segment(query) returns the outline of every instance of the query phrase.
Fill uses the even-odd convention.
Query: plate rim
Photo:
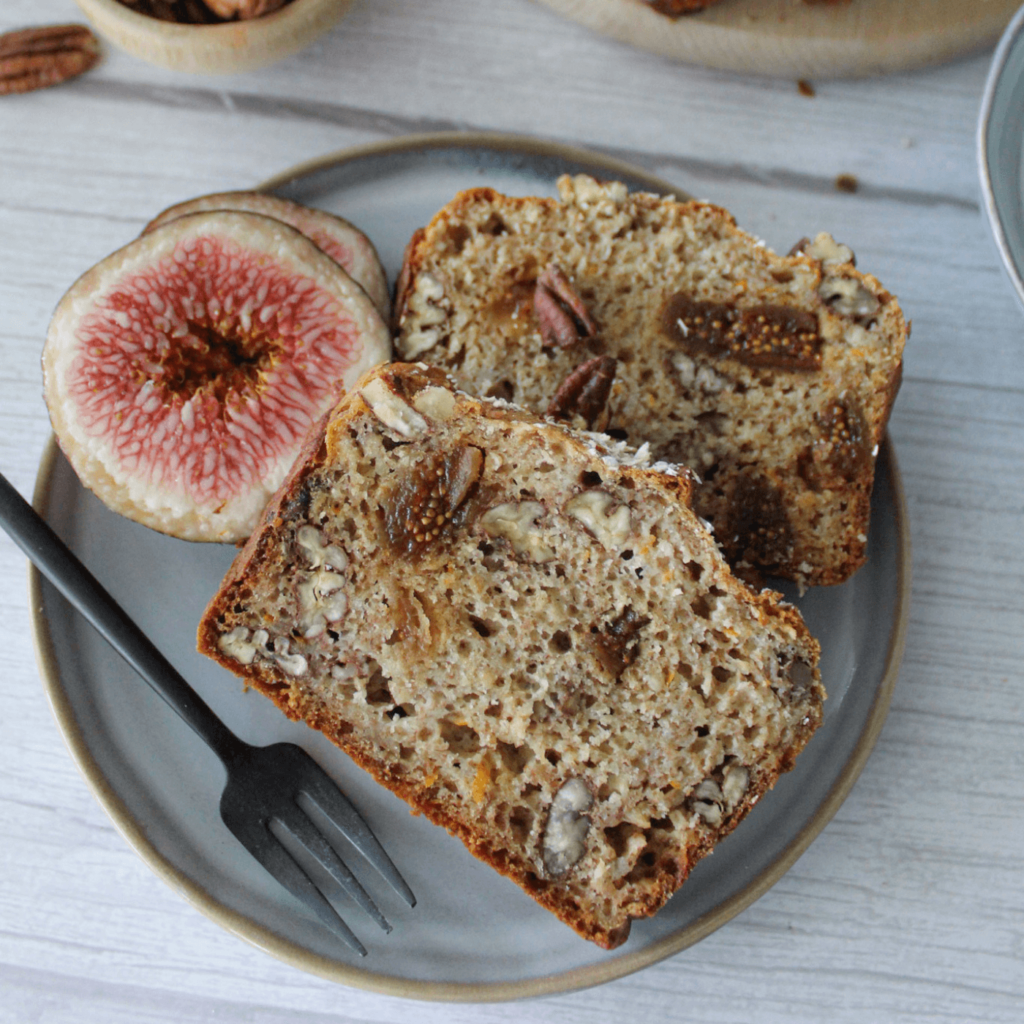
[[[867,719],[845,765],[813,815],[769,866],[734,895],[684,928],[638,951],[553,974],[518,981],[476,982],[414,980],[381,974],[316,954],[225,905],[203,887],[177,870],[152,844],[101,771],[90,750],[62,686],[49,624],[43,612],[43,576],[29,564],[29,594],[32,634],[40,676],[52,712],[68,750],[94,796],[121,835],[152,871],[200,912],[232,934],[289,965],[327,980],[389,996],[443,1002],[502,1002],[579,990],[622,978],[680,952],[714,932],[763,895],[791,868],[844,803],[868,760],[887,717],[904,650],[909,616],[911,572],[911,540],[903,485],[892,441],[886,432],[882,444],[892,494],[898,551],[896,571],[896,613],[890,630],[884,670]],[[426,148],[502,149],[586,162],[648,183],[662,194],[684,195],[683,191],[636,166],[598,152],[526,136],[497,133],[444,132],[414,135],[343,149],[296,165],[256,186],[268,190],[332,166],[368,157]],[[60,449],[52,432],[42,452],[33,495],[33,506],[45,518]]]
[[[692,195],[638,165],[598,150],[526,134],[494,131],[448,131],[412,133],[344,148],[303,161],[261,182],[256,188],[263,191],[271,191],[335,166],[377,156],[449,148],[480,150],[495,150],[597,165],[611,173],[645,182],[662,195],[673,195],[684,200],[694,199]]]

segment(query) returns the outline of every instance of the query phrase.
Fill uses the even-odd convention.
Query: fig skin
[[[206,195],[187,200],[167,208],[150,221],[143,230],[143,234],[188,214],[218,210],[231,210],[254,213],[277,219],[301,232],[329,256],[341,265],[352,278],[365,289],[386,322],[390,316],[390,296],[385,272],[372,241],[353,224],[339,216],[259,191],[233,191]]]
[[[286,476],[309,429],[367,369],[391,358],[389,330],[371,300],[337,263],[296,230],[279,221],[250,213],[220,211],[184,216],[129,243],[84,274],[61,299],[52,318],[43,353],[44,393],[58,442],[81,481],[111,509],[156,530],[187,540],[239,542],[253,531],[266,504]]]

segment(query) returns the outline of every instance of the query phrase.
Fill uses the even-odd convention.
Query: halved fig
[[[229,542],[247,537],[292,464],[309,428],[364,371],[390,357],[390,333],[374,305],[342,268],[299,232],[277,220],[249,213],[217,212],[184,216],[133,241],[83,275],[60,301],[51,322],[43,354],[45,397],[58,441],[82,482],[114,510],[155,529],[184,539]]]
[[[172,206],[156,216],[143,230],[143,234],[185,215],[216,210],[232,210],[255,213],[277,219],[298,230],[343,267],[353,279],[365,289],[385,320],[390,316],[390,302],[386,276],[373,244],[363,232],[341,217],[266,193],[251,191],[234,191],[201,196]]]

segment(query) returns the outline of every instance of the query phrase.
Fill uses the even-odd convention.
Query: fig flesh
[[[266,193],[251,191],[236,191],[206,195],[179,203],[158,214],[143,230],[144,234],[184,215],[217,210],[232,210],[259,214],[277,219],[298,230],[343,267],[354,280],[363,287],[386,321],[390,314],[390,300],[385,273],[372,242],[365,234],[344,218]]]
[[[147,526],[184,539],[229,542],[247,538],[299,452],[307,430],[365,370],[391,357],[389,331],[371,300],[343,269],[299,232],[279,221],[249,213],[223,211],[185,216],[140,237],[84,274],[60,301],[52,319],[43,352],[44,392],[57,439],[82,482],[112,509]]]

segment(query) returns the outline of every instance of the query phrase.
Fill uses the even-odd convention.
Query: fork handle
[[[248,746],[231,732],[49,526],[11,484],[0,473],[0,524],[39,570],[166,702],[211,748],[225,764],[230,764]]]

